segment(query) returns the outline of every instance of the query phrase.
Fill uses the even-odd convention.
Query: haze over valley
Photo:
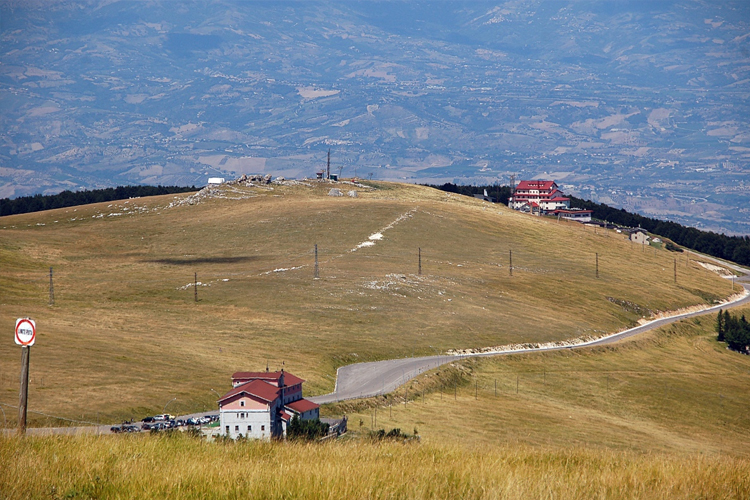
[[[0,198],[133,183],[203,185],[209,177],[261,173],[290,177],[311,176],[324,165],[327,149],[332,149],[334,170],[346,176],[425,183],[509,183],[509,176],[554,178],[567,193],[696,227],[735,234],[750,234],[750,134],[747,126],[750,113],[750,6],[745,2],[664,1],[356,2],[125,2],[64,0],[55,2],[5,1],[0,8]]]

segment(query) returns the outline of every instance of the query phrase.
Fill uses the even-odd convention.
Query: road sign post
[[[27,418],[28,383],[29,379],[29,369],[30,347],[26,346],[22,346],[22,353],[21,383],[19,397],[18,435],[25,435],[26,430]]]
[[[28,389],[30,358],[30,347],[35,343],[36,325],[34,321],[28,318],[20,318],[16,321],[15,334],[14,339],[17,344],[22,346],[22,362],[20,382],[19,403],[18,431],[19,435],[24,435],[26,431],[27,415]]]

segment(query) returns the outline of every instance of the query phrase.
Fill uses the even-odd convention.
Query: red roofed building
[[[534,204],[538,205],[540,213],[548,213],[558,209],[570,209],[570,199],[565,197],[554,181],[546,180],[532,180],[530,181],[521,181],[515,189],[512,196],[509,199],[509,207],[513,209],[529,212],[536,213]]]
[[[221,434],[226,435],[232,438],[245,437],[261,439],[279,438],[285,436],[287,427],[293,415],[298,415],[301,420],[319,419],[319,405],[302,398],[302,379],[282,370],[278,372],[235,372],[232,377],[233,388],[218,400],[220,415]]]

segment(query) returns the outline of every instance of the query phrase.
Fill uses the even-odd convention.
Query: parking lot
[[[139,422],[128,421],[118,425],[110,427],[109,431],[112,433],[130,433],[146,431],[156,432],[173,429],[183,430],[193,428],[198,428],[218,421],[219,413],[213,414],[200,414],[190,415],[179,418],[169,414],[163,414],[146,417]]]

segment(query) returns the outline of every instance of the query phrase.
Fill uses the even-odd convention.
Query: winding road
[[[321,404],[374,396],[390,393],[411,379],[426,371],[466,357],[494,356],[566,349],[576,349],[611,344],[683,319],[709,314],[728,307],[734,307],[750,303],[750,276],[745,276],[735,281],[745,288],[745,294],[736,300],[699,311],[679,314],[651,321],[646,324],[588,342],[574,345],[560,346],[459,355],[440,355],[412,358],[407,358],[352,364],[338,368],[335,390],[331,393],[306,398],[316,403]],[[749,269],[735,268],[743,272],[750,273]]]

